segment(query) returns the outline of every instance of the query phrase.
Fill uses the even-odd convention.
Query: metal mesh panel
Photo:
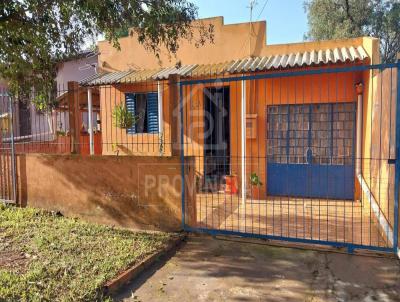
[[[398,230],[396,211],[398,202],[395,176],[398,171],[394,168],[396,127],[397,71],[398,65],[383,65],[378,67],[358,66],[317,70],[304,70],[273,72],[266,74],[251,74],[235,77],[183,80],[181,84],[184,122],[182,131],[184,155],[195,157],[198,184],[195,199],[184,199],[184,205],[191,209],[196,208],[195,214],[191,213],[185,228],[192,231],[201,231],[213,234],[228,234],[345,247],[351,252],[355,249],[366,249],[393,252]],[[206,134],[201,125],[203,106],[203,89],[215,85],[230,90],[229,97],[230,141],[228,145],[229,152],[220,158],[226,165],[225,175],[218,174],[218,185],[210,189],[201,185],[208,159],[202,145]],[[361,104],[361,126],[357,126],[357,104]],[[361,81],[364,85],[363,95],[358,95],[358,88]],[[193,114],[192,108],[197,108],[198,117]],[[361,134],[357,137],[357,127],[361,127]],[[360,151],[356,150],[360,138],[361,144]],[[196,132],[189,132],[195,124]],[[212,142],[207,148],[214,149]]]

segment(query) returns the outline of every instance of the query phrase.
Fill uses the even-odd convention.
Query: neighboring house
[[[66,102],[65,98],[68,90],[68,82],[74,81],[79,82],[84,79],[92,76],[96,74],[98,61],[98,53],[91,51],[85,51],[74,57],[59,64],[56,78],[57,90],[57,95],[60,102]],[[57,114],[56,121],[56,130],[65,132],[69,130],[68,114],[67,110]],[[88,126],[88,115],[87,110],[83,110],[81,118],[82,125],[86,130]],[[83,105],[87,103],[86,91],[80,91],[80,101]],[[97,126],[98,116],[94,113],[93,120],[93,125]]]
[[[33,103],[29,100],[28,104],[20,101],[14,109],[14,134],[16,142],[43,141],[51,141],[55,139],[57,130],[65,132],[69,129],[68,114],[66,111],[53,111],[52,114],[42,113],[36,109]],[[63,102],[63,99],[66,95],[69,80],[78,82],[96,73],[98,54],[92,51],[85,51],[74,57],[59,63],[56,79],[57,91],[57,97],[59,102]],[[86,128],[88,123],[87,111],[82,111],[82,121]],[[0,86],[0,91],[6,91],[7,85],[4,81],[1,88]],[[94,125],[97,125],[97,115],[94,115]],[[4,109],[9,107],[7,105]]]
[[[80,81],[95,74],[97,69],[98,59],[98,53],[93,51],[83,51],[78,55],[74,57],[59,63],[58,68],[56,79],[57,87],[57,91],[60,93],[67,90],[69,81]]]

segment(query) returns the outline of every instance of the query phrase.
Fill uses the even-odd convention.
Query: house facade
[[[75,78],[59,77],[60,83],[67,81],[65,92],[57,95],[57,106],[51,114],[57,129],[55,137],[38,141],[40,149],[35,149],[35,142],[26,142],[33,152],[103,155],[106,161],[118,163],[115,169],[102,167],[104,172],[115,177],[122,194],[110,190],[100,194],[94,182],[96,196],[107,196],[103,208],[123,213],[125,208],[115,205],[115,199],[122,198],[124,205],[143,207],[131,187],[145,192],[150,191],[161,200],[167,195],[181,211],[182,228],[189,231],[201,231],[213,234],[236,235],[347,247],[349,251],[359,248],[392,252],[399,241],[394,235],[398,229],[395,179],[399,175],[394,166],[399,138],[396,134],[398,90],[398,64],[379,64],[379,40],[368,37],[339,40],[271,45],[267,43],[265,22],[226,25],[221,17],[195,21],[212,23],[215,31],[214,42],[198,48],[187,41],[181,41],[177,56],[169,56],[163,48],[159,60],[138,43],[134,34],[120,39],[121,49],[117,50],[106,42],[99,42],[97,73],[87,75],[78,83]],[[128,177],[139,180],[127,185],[125,176],[120,175],[121,156],[130,157],[138,168],[136,178],[133,166],[125,167]],[[163,194],[159,189],[166,185],[165,180],[180,190]],[[147,182],[146,171],[149,167],[157,181]],[[120,216],[129,221],[137,219],[134,213]],[[82,183],[82,175],[74,173],[74,178]],[[98,158],[94,157],[89,161],[95,163]],[[181,163],[179,167],[168,162]],[[98,206],[90,197],[89,202]],[[79,161],[82,157],[72,156]]]
[[[368,146],[372,125],[368,118],[371,114],[370,71],[303,74],[296,76],[284,76],[288,72],[300,72],[342,68],[379,63],[378,39],[364,37],[354,39],[274,45],[266,44],[266,22],[256,22],[252,24],[255,34],[249,33],[249,23],[225,25],[221,17],[202,20],[213,24],[215,29],[215,43],[202,48],[184,42],[173,61],[162,55],[160,63],[140,45],[134,35],[120,39],[121,50],[115,50],[106,42],[99,42],[99,68],[104,72],[83,81],[82,85],[95,87],[100,92],[100,101],[102,128],[103,154],[150,155],[171,155],[171,122],[175,109],[170,101],[169,77],[177,73],[182,81],[189,80],[216,79],[212,82],[183,86],[185,155],[196,157],[197,172],[202,182],[212,182],[228,175],[236,175],[239,183],[243,177],[243,152],[246,157],[246,179],[253,172],[261,179],[260,195],[291,195],[303,197],[346,199],[359,199],[360,189],[355,172],[357,95],[356,84],[363,83],[364,158],[370,150]],[[121,105],[125,106],[134,114],[140,111],[144,113],[135,126],[128,129],[118,128],[112,120],[113,109]],[[249,80],[244,82],[223,80],[232,76],[282,74],[281,77]],[[306,162],[314,162],[312,190],[305,188],[300,180],[306,178],[308,171],[303,168]],[[242,118],[242,92],[246,94],[245,119]],[[327,182],[328,174],[338,176]],[[241,132],[245,127],[245,143]],[[242,41],[245,47],[238,48]]]

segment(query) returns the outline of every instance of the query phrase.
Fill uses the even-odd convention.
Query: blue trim
[[[287,72],[278,72],[267,74],[259,74],[243,76],[224,77],[224,78],[217,77],[210,79],[187,80],[181,82],[181,86],[196,84],[214,83],[217,79],[220,82],[233,82],[245,80],[252,80],[272,78],[292,77],[296,76],[326,74],[347,72],[364,71],[378,69],[393,68],[399,66],[395,63],[389,63],[387,64],[363,65],[352,66],[337,68],[327,68],[311,70],[307,70]]]
[[[158,105],[158,92],[144,92],[142,93],[125,93],[125,101],[127,110],[136,116],[136,96],[139,94],[146,94],[146,102],[147,102],[146,106],[147,132],[139,133],[139,134],[148,133],[159,133]],[[138,134],[137,129],[136,124],[126,130],[128,135]]]
[[[244,233],[235,231],[221,230],[201,228],[193,228],[189,226],[185,225],[184,230],[188,232],[203,233],[209,234],[213,236],[220,235],[224,235],[239,236],[245,238],[251,238],[264,239],[286,241],[290,242],[310,244],[323,245],[330,246],[338,248],[347,248],[348,252],[352,253],[356,249],[376,251],[384,252],[389,253],[393,253],[393,248],[389,247],[383,247],[364,245],[354,244],[342,242],[329,241],[310,239],[294,238],[290,237],[270,235],[266,235],[250,233]]]
[[[399,191],[400,173],[400,59],[396,63],[397,71],[397,90],[396,113],[396,153],[395,176],[395,191],[394,196],[394,228],[393,233],[394,238],[393,243],[393,249],[394,253],[397,253],[398,243],[398,233],[399,197],[400,189]]]
[[[125,101],[127,110],[134,116],[136,115],[135,110],[136,112],[136,95],[133,93],[126,93],[125,96]],[[126,128],[127,134],[133,135],[131,134],[136,134],[136,125],[134,124],[133,126],[127,129]]]
[[[158,109],[158,93],[154,92],[150,92],[152,93],[147,93],[147,133],[158,133],[159,131]]]
[[[184,171],[185,167],[184,148],[184,128],[183,130],[184,124],[183,102],[183,95],[181,82],[179,81],[178,85],[179,89],[179,98],[180,120],[180,148],[181,170],[181,207],[182,211],[181,216],[182,222],[181,220],[182,229],[186,228],[185,227],[185,179],[184,175],[185,175]]]

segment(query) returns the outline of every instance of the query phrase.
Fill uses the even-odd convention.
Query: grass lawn
[[[105,301],[110,299],[101,295],[102,285],[124,269],[164,246],[173,234],[161,233],[152,234],[141,232],[132,232],[83,222],[79,220],[60,217],[37,209],[8,207],[0,204],[0,301]]]

